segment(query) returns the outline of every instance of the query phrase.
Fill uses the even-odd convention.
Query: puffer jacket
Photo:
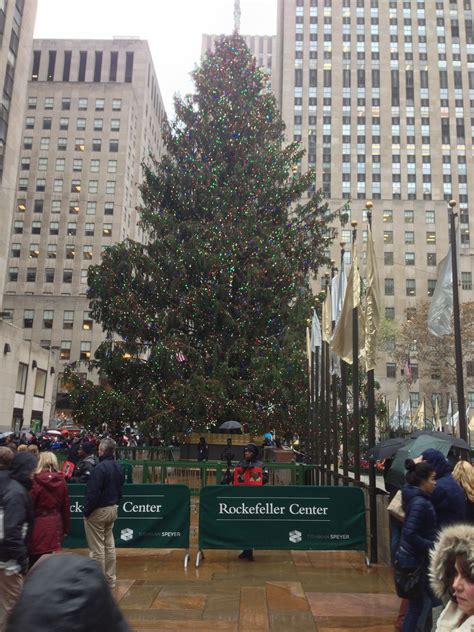
[[[447,460],[443,454],[437,450],[433,449],[427,449],[422,454],[423,459],[429,463],[434,467],[436,474],[436,487],[431,496],[431,501],[435,509],[439,530],[450,524],[465,521],[465,496],[462,488],[453,477],[451,472],[451,468]]]
[[[465,555],[474,573],[474,526],[466,524],[456,524],[445,528],[441,531],[439,538],[430,554],[431,559],[429,573],[431,586],[434,594],[440,598],[449,598],[449,602],[440,617],[436,628],[437,632],[471,632],[474,628],[474,614],[463,621],[465,616],[451,596],[452,588],[453,569],[457,555]]]
[[[106,582],[100,567],[96,561],[80,555],[60,553],[42,558],[29,573],[18,601],[10,615],[6,627],[6,632],[132,632],[119,609]]]
[[[402,506],[406,514],[404,520],[400,542],[400,549],[406,558],[411,558],[418,563],[423,562],[428,559],[428,554],[434,543],[436,536],[436,516],[434,508],[429,495],[425,493],[416,486],[406,485],[402,490]]]

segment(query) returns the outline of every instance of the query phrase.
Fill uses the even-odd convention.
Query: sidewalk
[[[206,632],[255,632],[267,630],[278,632],[341,632],[346,629],[355,632],[392,632],[400,603],[394,592],[390,568],[379,565],[367,568],[360,552],[296,552],[256,551],[254,563],[237,560],[238,551],[207,551],[199,569],[194,568],[194,555],[186,572],[183,567],[183,551],[132,549],[118,550],[118,579],[116,597],[122,610],[135,631],[175,631],[184,630]]]

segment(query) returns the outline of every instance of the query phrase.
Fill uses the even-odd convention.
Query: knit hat
[[[244,451],[247,451],[252,452],[256,457],[258,454],[258,448],[254,443],[250,443],[245,446]]]
[[[83,441],[81,444],[81,448],[85,453],[89,455],[93,453],[94,449],[94,445],[92,443],[87,441]]]

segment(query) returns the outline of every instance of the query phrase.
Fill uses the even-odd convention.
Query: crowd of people
[[[77,577],[72,570],[74,568],[84,580],[80,586],[82,595],[78,598],[84,602],[88,593],[92,604],[95,598],[89,591],[90,586],[85,580],[91,581],[103,595],[105,589],[114,589],[116,580],[116,561],[113,528],[124,483],[124,471],[115,459],[116,442],[108,437],[102,438],[97,445],[92,442],[93,437],[88,436],[75,439],[70,445],[68,455],[71,460],[70,476],[66,476],[60,469],[56,454],[49,450],[40,450],[36,443],[13,445],[11,441],[0,447],[0,603],[7,617],[0,625],[1,631],[18,632],[27,630],[58,629],[53,621],[48,629],[48,615],[43,612],[41,616],[44,623],[40,625],[31,614],[26,615],[18,604],[25,600],[25,594],[34,594],[45,587],[45,572],[57,574],[59,566],[62,577],[68,575],[72,592],[79,589]],[[93,563],[69,554],[60,554],[61,562],[50,560],[58,557],[70,528],[70,501],[67,480],[86,484],[83,515],[85,535]],[[100,629],[124,631],[129,629],[110,596],[104,602],[109,605],[114,626],[108,625]],[[66,625],[60,629],[86,629]],[[69,589],[65,584],[62,591]],[[65,610],[73,617],[72,611]],[[23,587],[25,575],[27,579]]]

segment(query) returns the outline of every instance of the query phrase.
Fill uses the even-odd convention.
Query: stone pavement
[[[200,567],[196,570],[192,556],[187,571],[183,567],[183,551],[140,549],[118,549],[118,582],[115,591],[118,602],[134,631],[147,631],[252,632],[268,631],[283,632],[341,632],[346,629],[355,632],[392,632],[400,602],[394,592],[391,569],[383,565],[366,566],[362,555],[358,552],[320,552],[256,551],[254,563],[236,559],[239,551],[207,551]]]

